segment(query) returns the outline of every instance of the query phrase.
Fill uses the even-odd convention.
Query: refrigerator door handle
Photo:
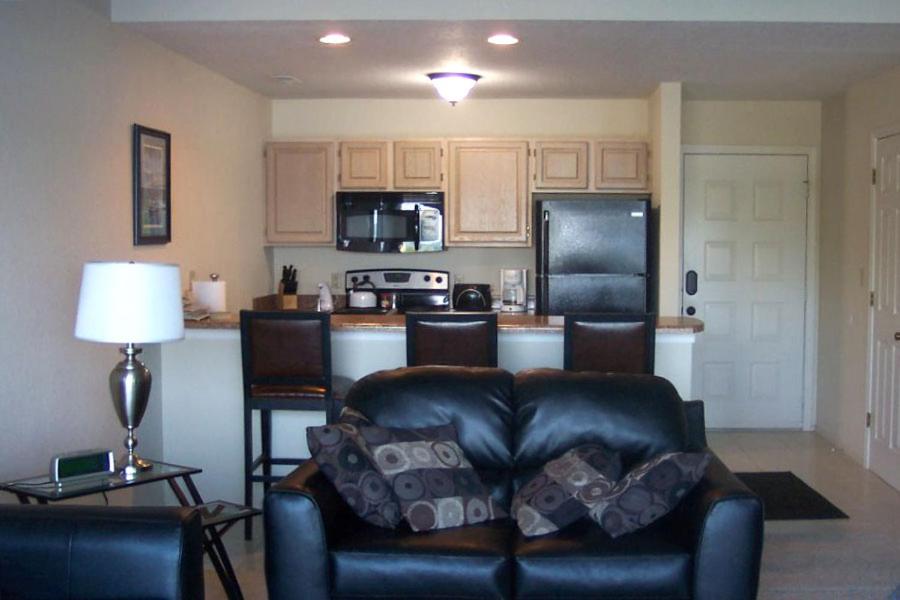
[[[541,226],[541,252],[542,268],[543,274],[548,274],[549,266],[549,233],[550,211],[543,211]]]

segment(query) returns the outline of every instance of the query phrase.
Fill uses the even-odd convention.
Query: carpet
[[[745,485],[762,498],[766,520],[800,520],[843,519],[850,518],[837,507],[791,472],[743,472],[735,474]]]

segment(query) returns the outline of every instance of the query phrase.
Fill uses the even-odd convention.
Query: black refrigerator
[[[651,204],[648,195],[556,194],[535,194],[534,223],[536,258],[536,313],[544,315],[560,315],[570,312],[650,313],[650,234]]]

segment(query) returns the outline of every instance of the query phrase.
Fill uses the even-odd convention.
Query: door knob
[[[900,332],[895,332],[894,336],[894,340],[896,341],[900,341]]]
[[[696,309],[692,306],[688,306],[685,311],[687,315],[692,316],[696,313]]]

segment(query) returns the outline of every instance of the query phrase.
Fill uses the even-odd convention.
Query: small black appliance
[[[490,284],[476,283],[462,283],[454,285],[452,297],[454,310],[463,311],[490,311],[492,302],[490,288]]]

